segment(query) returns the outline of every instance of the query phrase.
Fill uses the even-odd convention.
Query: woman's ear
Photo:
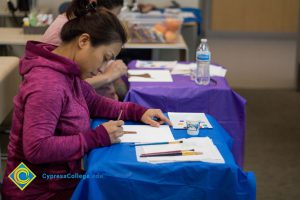
[[[78,41],[78,45],[80,49],[85,48],[83,47],[89,46],[91,41],[90,40],[90,35],[86,33],[85,33],[81,35],[80,34]]]

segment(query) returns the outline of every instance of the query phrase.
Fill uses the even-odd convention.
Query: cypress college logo
[[[11,181],[17,186],[19,187],[19,189],[23,191],[36,177],[36,176],[22,161],[8,176]]]

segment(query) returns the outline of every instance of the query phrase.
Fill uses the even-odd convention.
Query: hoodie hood
[[[19,73],[23,76],[31,71],[31,69],[35,68],[36,67],[46,67],[61,73],[78,76],[80,76],[80,70],[79,65],[76,64],[76,63],[69,59],[58,55],[51,52],[58,47],[50,44],[49,44],[33,41],[28,41],[26,45],[25,52],[25,56],[21,59],[20,64]]]

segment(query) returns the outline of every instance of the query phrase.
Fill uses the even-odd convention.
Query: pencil
[[[135,131],[123,131],[123,134],[137,134],[137,132]],[[123,112],[123,110],[121,110],[117,119],[118,120],[120,120]]]
[[[137,132],[135,131],[123,131],[123,134],[137,134]]]
[[[172,141],[170,142],[159,142],[145,143],[140,143],[130,144],[130,146],[142,146],[151,145],[155,145],[170,144],[176,144],[183,143],[183,141]]]
[[[167,156],[187,156],[196,155],[200,155],[203,153],[201,152],[195,152],[194,149],[190,149],[192,150],[186,150],[170,151],[161,152],[149,153],[141,154],[140,157],[150,157]]]
[[[120,120],[123,112],[123,110],[121,110],[117,119],[118,120]]]

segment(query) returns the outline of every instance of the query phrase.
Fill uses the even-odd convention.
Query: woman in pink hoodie
[[[97,93],[110,98],[118,100],[119,98],[117,94],[114,85],[115,81],[118,86],[118,91],[123,98],[127,91],[127,85],[119,78],[122,76],[127,74],[127,66],[121,60],[117,60],[109,63],[109,64],[103,72],[103,73],[93,77],[94,78],[88,78],[86,81],[92,85],[96,89]],[[97,2],[97,7],[101,7],[109,9],[113,14],[118,15],[123,5],[123,0],[72,0],[71,4],[66,13],[60,14],[45,32],[41,39],[42,42],[52,44],[57,46],[61,44],[60,32],[64,24],[69,20],[75,17],[74,13],[81,9],[86,2],[93,1]]]
[[[97,95],[93,88],[83,80],[93,76],[102,71],[105,64],[117,55],[126,41],[126,33],[120,22],[112,13],[102,9],[96,12],[93,4],[88,4],[85,9],[77,13],[75,18],[67,22],[62,29],[61,35],[62,43],[59,47],[43,43],[29,41],[26,46],[26,52],[20,63],[20,73],[23,78],[19,92],[14,99],[14,109],[11,133],[8,148],[8,157],[6,170],[3,182],[2,194],[4,200],[9,199],[69,199],[79,180],[75,179],[56,179],[46,180],[41,176],[45,173],[59,175],[82,173],[81,166],[81,159],[89,151],[94,148],[108,146],[119,141],[122,131],[123,120],[129,120],[140,121],[153,126],[158,126],[164,122],[171,123],[160,110],[148,109],[132,103],[122,103]],[[22,162],[37,176],[22,192],[7,176]],[[121,120],[106,122],[94,129],[90,129],[90,117],[102,117],[116,120],[122,109]],[[27,179],[27,174],[18,174],[22,180]],[[153,121],[154,117],[161,121]]]

